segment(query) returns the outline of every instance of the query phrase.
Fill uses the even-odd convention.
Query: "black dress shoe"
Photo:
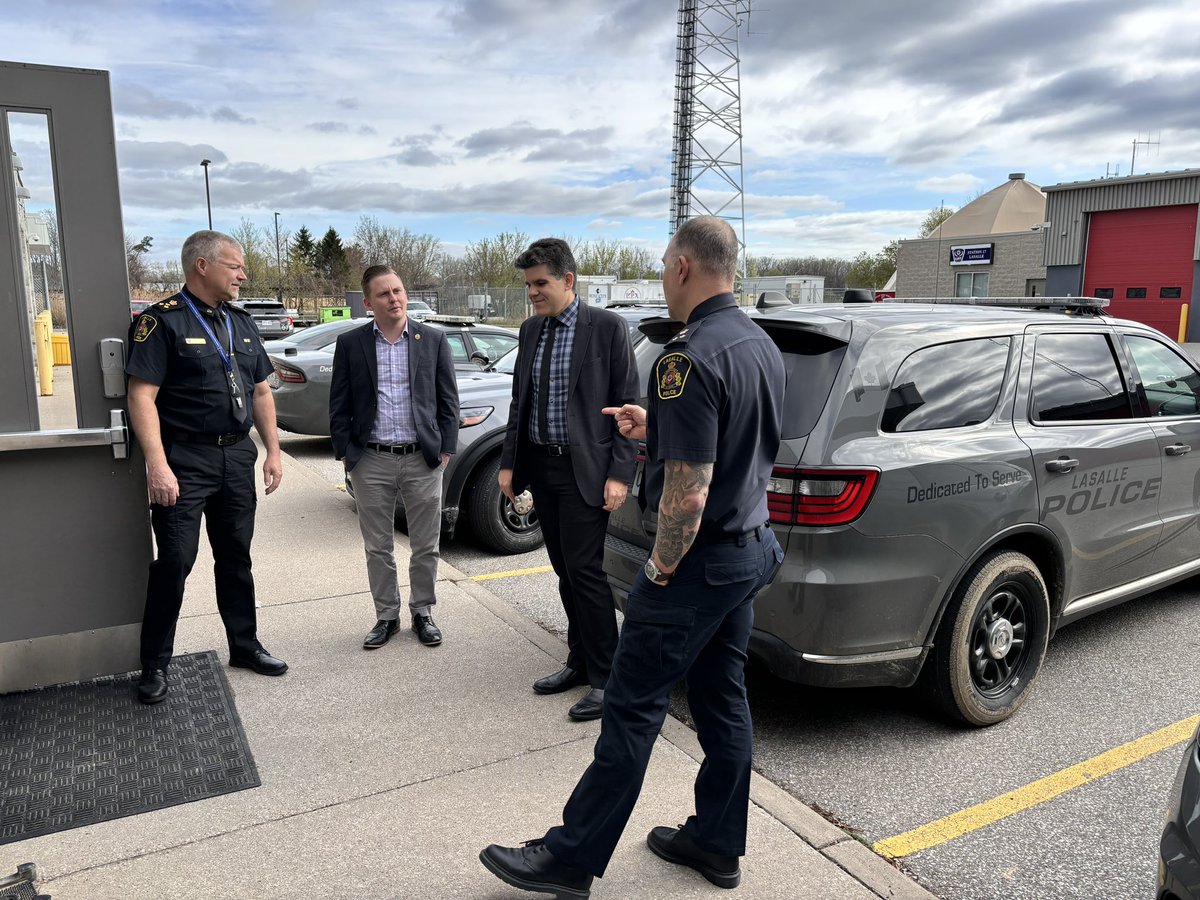
[[[604,689],[591,688],[585,696],[571,707],[568,712],[568,717],[575,721],[588,721],[601,718],[603,711]]]
[[[168,694],[168,683],[164,669],[143,669],[137,692],[140,702],[150,705],[161,702]]]
[[[229,663],[230,667],[247,668],[259,674],[264,675],[276,676],[284,674],[288,669],[287,663],[270,655],[265,649],[260,648],[248,656],[235,656],[231,655]]]
[[[510,848],[492,844],[480,852],[480,860],[489,871],[508,884],[523,890],[541,893],[551,893],[561,900],[586,900],[589,896],[593,876],[582,871],[559,863],[541,840],[526,842],[521,848]]]
[[[585,673],[565,665],[561,670],[551,675],[541,678],[534,682],[533,687],[534,692],[540,694],[554,694],[563,692],[573,687],[587,685],[588,681]]]
[[[363,649],[375,649],[383,646],[398,629],[398,620],[379,620],[376,625],[366,636],[363,642]]]
[[[427,646],[437,646],[442,642],[443,638],[440,630],[433,621],[431,614],[418,614],[413,615],[411,628],[417,635],[421,643]]]
[[[699,847],[683,827],[677,828],[658,826],[651,830],[647,838],[648,847],[658,856],[666,861],[695,869],[711,883],[723,888],[734,888],[739,885],[741,876],[739,858],[711,853]]]

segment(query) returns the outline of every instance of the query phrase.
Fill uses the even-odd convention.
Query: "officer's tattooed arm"
[[[664,462],[664,486],[658,514],[658,530],[656,538],[655,551],[663,571],[672,573],[692,544],[698,532],[708,496],[713,470],[713,463],[694,463],[669,459]]]

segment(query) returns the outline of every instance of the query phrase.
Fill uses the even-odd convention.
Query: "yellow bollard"
[[[1178,342],[1182,343],[1186,342],[1188,317],[1189,313],[1189,304],[1185,302],[1181,305],[1180,312],[1180,319],[1178,337]]]
[[[36,315],[35,320],[35,341],[36,363],[40,396],[53,396],[53,354],[51,338],[52,328],[51,313],[47,311]]]

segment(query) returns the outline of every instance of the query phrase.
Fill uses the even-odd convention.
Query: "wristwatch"
[[[669,580],[671,573],[663,573],[654,562],[653,554],[648,558],[644,568],[644,572],[647,578],[652,582],[664,584]],[[665,580],[660,582],[660,578]]]

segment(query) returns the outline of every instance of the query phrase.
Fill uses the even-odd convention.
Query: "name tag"
[[[185,343],[191,345],[203,345],[207,343],[206,338],[185,338]]]
[[[247,338],[243,338],[243,342],[246,343],[251,343],[251,339]]]

